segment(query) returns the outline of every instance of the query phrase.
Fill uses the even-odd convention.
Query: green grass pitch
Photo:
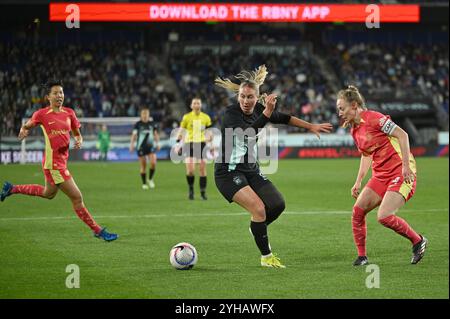
[[[158,163],[155,179],[156,189],[145,191],[141,189],[137,163],[69,163],[69,168],[83,194],[86,205],[99,224],[120,235],[119,241],[108,243],[98,240],[73,212],[70,202],[61,191],[52,201],[15,194],[0,204],[0,298],[256,298],[449,298],[449,281],[448,158],[418,158],[418,184],[415,196],[398,214],[429,239],[429,247],[423,260],[417,265],[410,265],[411,249],[409,241],[378,224],[375,210],[368,215],[368,253],[370,262],[379,266],[380,288],[366,288],[366,279],[371,273],[364,267],[358,268],[351,266],[356,255],[351,232],[351,210],[354,202],[349,193],[359,166],[358,159],[320,160],[280,160],[278,173],[269,177],[286,198],[286,212],[268,228],[272,248],[286,265],[287,269],[266,269],[259,266],[259,253],[249,231],[249,215],[235,204],[230,204],[218,193],[213,180],[213,165],[208,166],[208,201],[200,201],[196,177],[196,201],[188,201],[184,166],[162,161]],[[176,271],[169,263],[169,249],[182,240],[194,244],[200,254],[198,263],[191,271]],[[19,184],[44,183],[40,165],[0,166],[0,179]],[[80,289],[66,288],[66,267],[74,263],[80,268]]]

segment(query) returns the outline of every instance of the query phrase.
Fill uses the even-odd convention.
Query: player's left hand
[[[403,178],[406,183],[413,183],[415,179],[415,175],[412,171],[409,166],[403,166],[402,170],[402,174]]]
[[[328,123],[322,123],[320,124],[312,124],[309,130],[309,131],[313,133],[320,139],[320,134],[321,132],[326,133],[330,133],[333,128],[332,124]]]

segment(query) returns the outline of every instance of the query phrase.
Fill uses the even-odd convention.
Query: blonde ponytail
[[[233,76],[241,81],[241,84],[236,84],[227,78],[223,79],[218,76],[215,80],[215,84],[232,92],[238,94],[240,88],[244,86],[248,86],[255,89],[257,93],[258,97],[258,102],[264,104],[264,101],[266,94],[259,95],[259,87],[263,84],[268,73],[267,69],[265,65],[262,65],[253,71],[242,70],[239,74]]]

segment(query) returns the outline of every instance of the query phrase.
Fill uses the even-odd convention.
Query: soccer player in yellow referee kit
[[[200,178],[199,182],[200,186],[201,196],[203,200],[207,200],[206,191],[207,182],[206,159],[206,142],[212,142],[213,134],[207,132],[206,129],[212,125],[211,118],[205,113],[201,111],[202,103],[201,98],[196,97],[191,100],[191,106],[192,111],[183,116],[180,126],[182,128],[178,134],[177,143],[179,143],[183,138],[183,128],[186,133],[184,137],[183,154],[185,158],[187,182],[189,186],[189,199],[194,200],[195,163],[199,163]]]

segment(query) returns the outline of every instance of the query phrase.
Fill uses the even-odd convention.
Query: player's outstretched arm
[[[36,123],[31,120],[28,120],[20,129],[18,136],[19,140],[23,140],[25,138],[29,135],[29,131],[36,126]]]
[[[330,133],[333,127],[332,124],[328,123],[314,124],[308,122],[294,116],[291,116],[291,117],[288,123],[289,125],[301,128],[304,128],[308,130],[312,133],[315,134],[320,140],[320,133]]]
[[[75,146],[74,144],[75,149],[80,149],[82,145],[83,141],[83,139],[80,131],[79,128],[74,128],[73,130],[72,128],[72,133],[75,140]]]

